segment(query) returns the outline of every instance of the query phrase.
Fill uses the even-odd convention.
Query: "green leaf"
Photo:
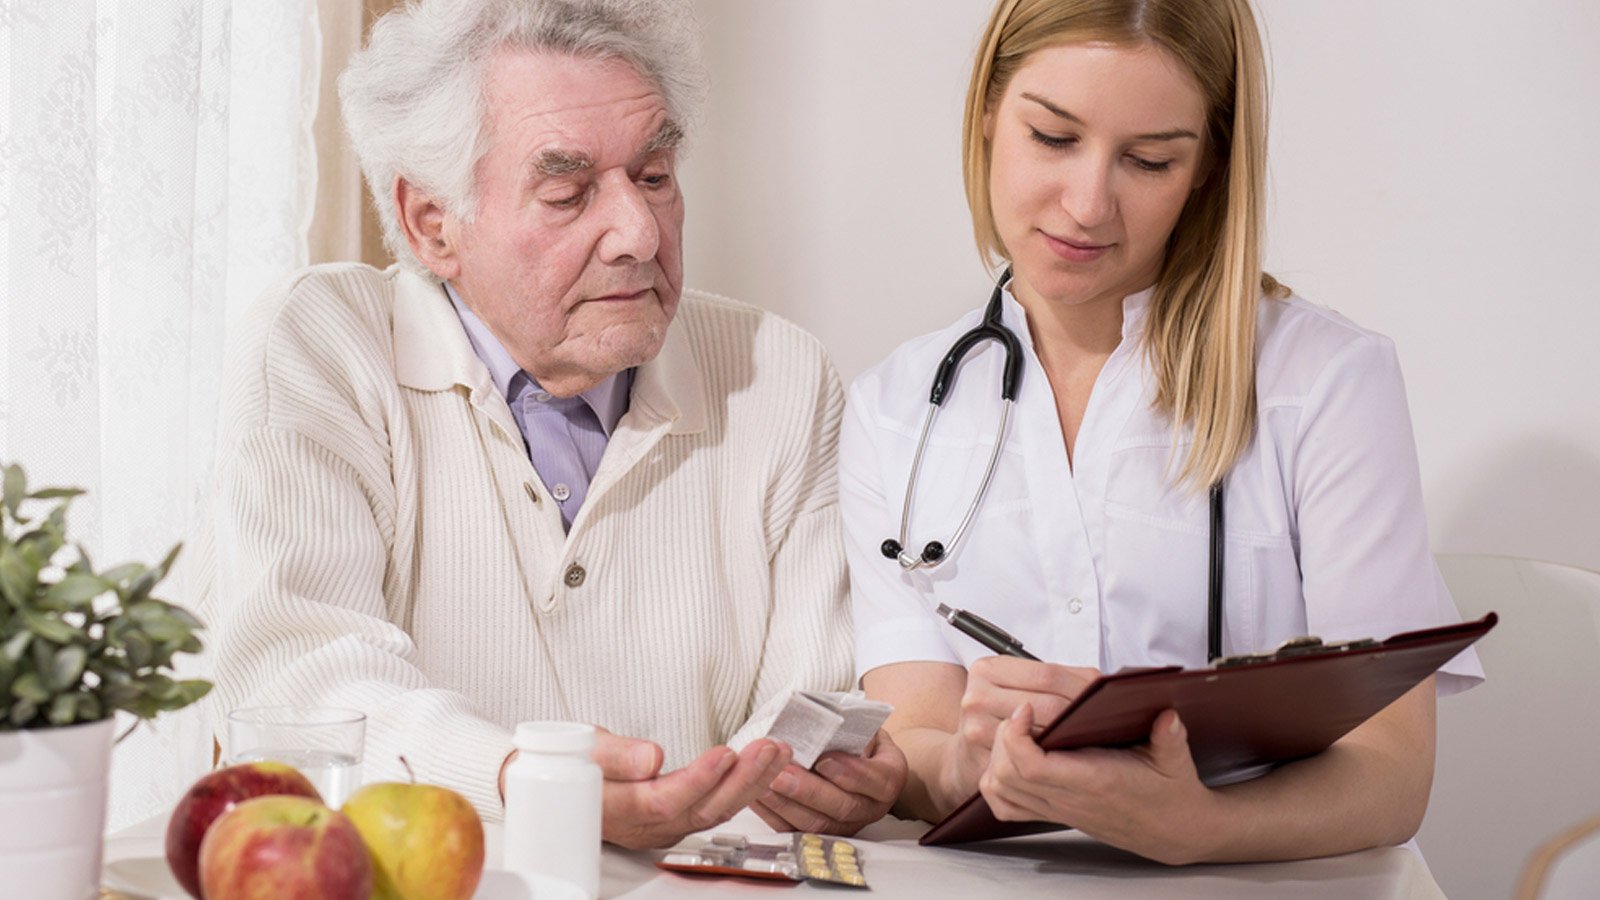
[[[64,726],[72,724],[76,721],[80,695],[71,693],[57,695],[51,703],[47,717],[50,723],[57,726]]]
[[[100,574],[100,578],[113,585],[120,585],[127,582],[130,578],[134,578],[146,571],[146,567],[139,563],[131,562],[116,567]]]
[[[124,636],[121,643],[130,667],[134,669],[142,669],[148,666],[154,651],[154,647],[151,641],[141,633],[131,632]]]
[[[56,651],[49,679],[49,687],[58,692],[67,690],[77,684],[81,678],[87,663],[87,651],[81,645],[71,645]]]
[[[156,570],[148,570],[135,579],[129,586],[123,600],[125,606],[132,606],[146,601],[160,577]]]
[[[114,588],[115,584],[95,575],[83,574],[73,574],[65,577],[60,581],[50,587],[46,595],[53,601],[75,607],[83,605]]]
[[[44,639],[59,644],[67,644],[87,637],[82,632],[56,616],[50,615],[31,609],[23,609],[21,613],[24,622],[30,631]]]
[[[190,629],[171,615],[163,613],[162,615],[150,618],[145,625],[145,633],[150,639],[163,643],[170,643],[177,645],[190,635]]]
[[[42,703],[49,701],[52,694],[45,685],[39,673],[30,671],[19,676],[12,685],[11,694],[19,699]]]
[[[168,614],[180,622],[191,631],[204,630],[204,623],[196,616],[183,607],[171,605],[168,610]]]
[[[34,635],[31,631],[21,631],[14,635],[0,647],[0,655],[14,664],[20,661]]]
[[[79,720],[87,722],[100,720],[102,716],[102,707],[100,699],[93,694],[80,694],[78,704]]]
[[[32,722],[37,712],[37,704],[29,700],[18,700],[10,709],[8,717],[11,726],[18,729],[26,727]]]
[[[9,605],[16,607],[24,603],[30,595],[36,578],[37,570],[31,570],[20,552],[8,543],[0,545],[0,592]]]
[[[30,499],[42,500],[59,499],[70,499],[85,494],[86,490],[79,488],[46,488],[27,495]]]
[[[165,578],[178,556],[182,548],[181,542],[172,547],[164,558],[155,568],[157,583]]]
[[[13,517],[16,516],[21,502],[26,495],[26,475],[19,465],[13,464],[5,467],[3,485],[3,504]]]

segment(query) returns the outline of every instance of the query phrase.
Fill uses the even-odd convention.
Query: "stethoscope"
[[[898,537],[887,539],[880,546],[881,553],[907,571],[935,567],[952,556],[967,535],[991,483],[1008,431],[1009,420],[1021,378],[1023,359],[1020,339],[1003,321],[1003,292],[1013,276],[1009,266],[1000,275],[980,323],[956,339],[936,369],[929,398],[929,408],[922,427],[909,474],[903,503]],[[970,350],[987,340],[1001,344],[1004,354],[1004,366],[1001,381],[1001,408],[999,426],[980,484],[948,544],[933,539],[927,542],[918,556],[907,551],[909,521],[920,470],[931,429],[937,415],[954,384],[957,369]],[[1208,573],[1208,662],[1221,657],[1222,582],[1225,557],[1223,485],[1220,479],[1209,487],[1210,523],[1210,547]]]

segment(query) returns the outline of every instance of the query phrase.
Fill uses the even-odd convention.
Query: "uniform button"
[[[566,484],[557,484],[552,487],[551,492],[555,500],[559,502],[565,502],[571,495],[571,490]]]
[[[565,570],[564,577],[564,581],[567,586],[572,588],[576,588],[582,585],[586,578],[586,570],[579,564],[573,563]]]
[[[531,501],[536,505],[541,501],[535,488],[531,482],[525,482],[524,484],[525,490]]]
[[[1074,597],[1068,601],[1067,606],[1070,613],[1075,615],[1081,613],[1083,606],[1081,599]]]

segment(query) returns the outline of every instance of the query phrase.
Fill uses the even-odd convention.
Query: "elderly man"
[[[837,689],[849,682],[851,642],[833,470],[842,392],[818,343],[786,322],[730,300],[683,292],[677,155],[697,92],[693,23],[681,3],[614,0],[424,0],[384,17],[340,83],[344,115],[399,265],[382,272],[356,264],[315,267],[289,278],[253,311],[232,354],[213,500],[200,540],[201,609],[212,625],[216,687],[212,711],[275,702],[353,707],[367,712],[366,778],[397,778],[402,753],[420,778],[462,791],[487,818],[500,815],[496,787],[517,721],[554,718],[588,721],[607,729],[595,754],[606,775],[604,835],[626,846],[663,846],[751,805],[774,826],[851,831],[883,814],[905,780],[905,758],[882,734],[866,757],[824,757],[814,773],[789,764],[790,749],[761,736],[793,689]]]

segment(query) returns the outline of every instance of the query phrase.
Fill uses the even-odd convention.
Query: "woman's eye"
[[[1155,173],[1164,172],[1168,170],[1172,164],[1171,160],[1158,161],[1130,155],[1128,158],[1137,168],[1143,171]]]
[[[1064,148],[1076,142],[1076,137],[1071,135],[1063,136],[1050,135],[1040,131],[1036,128],[1030,127],[1030,137],[1036,142],[1044,146],[1054,149]]]

